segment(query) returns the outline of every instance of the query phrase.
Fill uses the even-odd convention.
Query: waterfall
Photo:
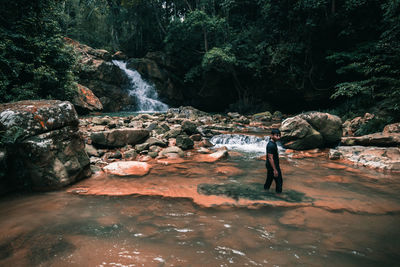
[[[129,91],[129,95],[136,99],[137,107],[137,112],[164,112],[168,110],[168,105],[158,100],[158,95],[154,87],[142,79],[140,74],[135,70],[127,69],[126,62],[115,60],[111,61],[122,70],[125,72],[129,79],[130,85]]]
[[[222,135],[217,135],[211,138],[210,142],[216,147],[226,146],[228,149],[237,150],[250,153],[259,154],[266,154],[266,146],[269,141],[269,135],[263,138],[255,136],[250,135],[230,134],[220,134]],[[280,151],[284,151],[279,142],[278,144],[278,148]]]

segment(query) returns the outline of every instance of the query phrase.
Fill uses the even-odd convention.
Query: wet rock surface
[[[123,177],[136,176],[143,176],[147,175],[150,171],[151,167],[148,163],[144,162],[132,161],[121,161],[119,162],[114,162],[108,165],[103,168],[105,172],[109,174]]]

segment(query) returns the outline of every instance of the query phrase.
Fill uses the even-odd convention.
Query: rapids
[[[230,158],[214,163],[199,162],[195,154],[177,162],[150,161],[152,168],[149,175],[139,178],[118,178],[99,173],[64,190],[56,192],[4,196],[0,202],[0,266],[300,266],[398,266],[400,258],[400,181],[397,174],[379,172],[327,160],[326,153],[311,153],[304,158],[291,154],[282,154],[281,163],[284,180],[284,194],[278,195],[271,189],[268,193],[263,190],[265,175],[264,160],[257,156],[247,156],[245,150],[230,150]]]

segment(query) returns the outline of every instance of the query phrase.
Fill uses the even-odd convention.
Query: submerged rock
[[[238,200],[241,198],[253,200],[285,201],[286,202],[312,202],[312,198],[308,197],[303,193],[292,190],[288,190],[281,194],[267,193],[263,190],[259,190],[262,188],[262,184],[254,183],[248,184],[244,184],[232,183],[230,184],[199,184],[197,189],[198,193],[206,195],[215,195],[219,196],[222,195]]]
[[[229,154],[227,150],[220,150],[211,154],[205,154],[197,155],[195,158],[196,161],[201,162],[215,162],[220,160],[225,159],[229,157]]]
[[[104,167],[103,170],[107,173],[118,176],[143,176],[147,175],[150,171],[151,167],[148,163],[144,162],[134,161],[120,161],[118,162],[114,162]]]

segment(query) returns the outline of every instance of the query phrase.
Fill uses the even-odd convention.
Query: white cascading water
[[[130,87],[129,94],[137,99],[137,110],[135,111],[142,112],[166,112],[169,107],[164,103],[158,100],[158,95],[154,87],[142,79],[140,74],[136,70],[127,69],[126,62],[121,61],[117,60],[113,60],[113,63],[126,73],[129,79],[130,83]]]
[[[211,138],[210,141],[215,147],[220,147],[224,146],[231,150],[236,150],[248,153],[259,155],[266,153],[266,146],[269,141],[269,135],[264,138],[249,135],[231,134],[221,134]],[[284,150],[280,145],[278,142],[278,149],[283,152]]]

